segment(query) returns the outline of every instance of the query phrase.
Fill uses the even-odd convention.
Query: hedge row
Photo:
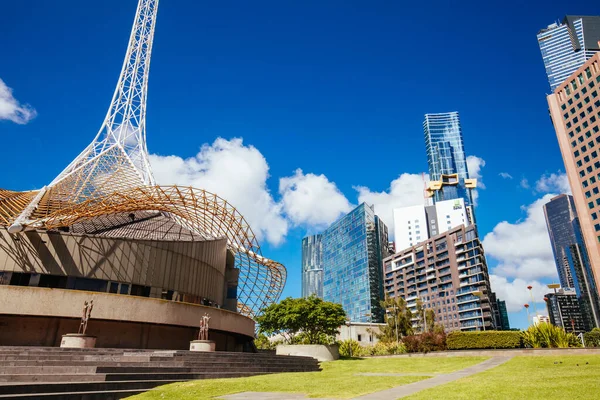
[[[448,350],[484,349],[502,349],[519,348],[523,347],[521,335],[520,331],[478,331],[476,332],[452,332],[448,334],[446,341]]]

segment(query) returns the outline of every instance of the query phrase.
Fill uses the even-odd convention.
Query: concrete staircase
[[[46,347],[0,347],[0,399],[118,399],[145,391],[157,386],[175,382],[202,379],[241,377],[274,373],[319,371],[320,367],[315,359],[308,357],[280,356],[269,354],[220,352],[206,353],[179,351],[106,349],[66,349]]]

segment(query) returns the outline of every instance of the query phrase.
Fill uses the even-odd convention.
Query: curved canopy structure
[[[227,238],[227,248],[235,255],[236,266],[240,272],[238,287],[238,312],[254,318],[265,306],[277,301],[285,285],[286,271],[283,265],[262,257],[259,245],[253,232],[239,212],[222,198],[200,189],[174,186],[155,186],[146,145],[146,104],[150,61],[158,4],[158,0],[138,0],[137,10],[123,66],[112,101],[100,130],[89,146],[61,173],[47,186],[38,191],[16,192],[0,189],[0,226],[5,226],[12,235],[26,230],[39,229],[45,230],[66,229],[74,224],[117,214],[142,211],[160,212],[185,229],[204,239]]]
[[[216,195],[203,190],[189,187],[167,186],[141,186],[136,188],[129,189],[90,199],[81,203],[69,204],[60,203],[60,207],[52,207],[51,191],[47,191],[40,200],[37,209],[31,213],[28,226],[32,228],[51,230],[70,227],[75,224],[109,215],[143,211],[161,212],[175,221],[204,239],[226,238],[230,250],[235,256],[235,265],[240,271],[238,291],[238,311],[245,315],[254,317],[265,307],[278,300],[286,280],[286,269],[280,263],[264,258],[261,253],[260,247],[253,232],[241,214],[225,200]],[[0,189],[0,225],[10,226],[15,219],[40,192],[12,192]]]

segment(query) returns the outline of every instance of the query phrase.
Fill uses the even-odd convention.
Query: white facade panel
[[[428,239],[428,231],[427,220],[424,207],[423,205],[414,206],[394,209],[394,227],[396,251],[400,251]]]
[[[465,207],[464,200],[461,198],[452,200],[440,201],[435,204],[438,224],[438,234],[444,233],[453,228],[463,225],[467,226],[469,225],[467,211]]]

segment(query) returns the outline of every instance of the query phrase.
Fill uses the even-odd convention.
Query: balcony
[[[457,296],[457,303],[455,304],[463,304],[476,301],[479,302],[479,297],[473,295],[467,296],[466,296],[458,298]]]

